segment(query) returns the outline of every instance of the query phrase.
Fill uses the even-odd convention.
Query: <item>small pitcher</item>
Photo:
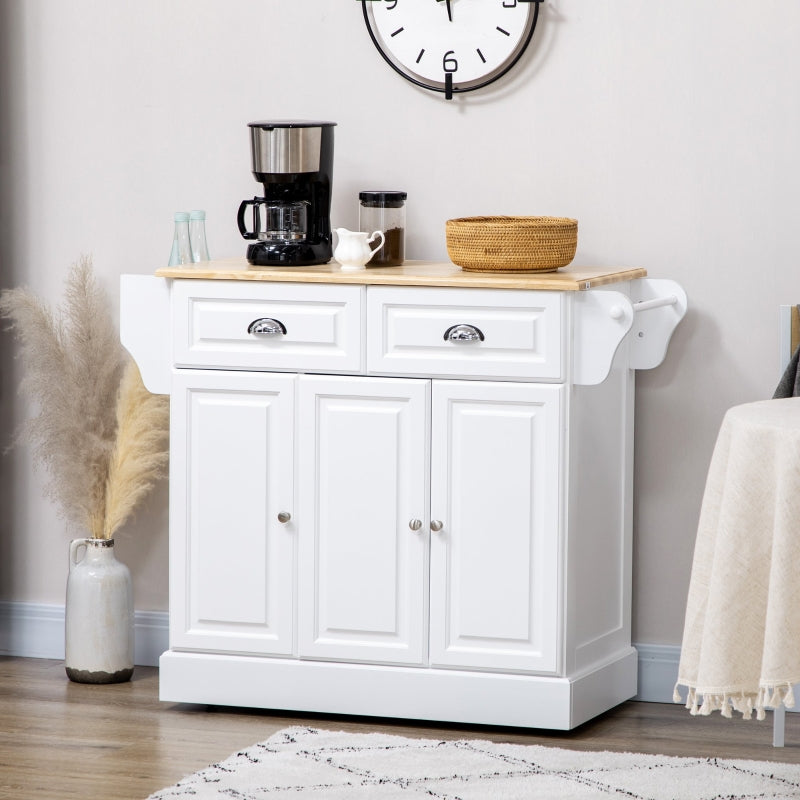
[[[372,256],[384,246],[385,240],[384,234],[381,230],[374,231],[371,235],[365,232],[355,232],[342,228],[337,228],[338,243],[333,255],[335,259],[341,266],[342,270],[356,270],[363,269]],[[370,250],[369,244],[374,241],[376,237],[380,237],[380,244]]]

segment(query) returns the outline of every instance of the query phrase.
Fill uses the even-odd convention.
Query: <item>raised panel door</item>
[[[432,395],[432,431],[430,655],[432,665],[553,673],[559,669],[560,591],[560,525],[562,514],[561,458],[563,386],[434,380]]]
[[[258,373],[183,370],[174,373],[171,411],[170,648],[285,655],[293,653],[295,520],[280,522],[279,513],[293,515],[293,425],[295,376]]]
[[[426,651],[427,510],[429,382],[425,380],[318,377],[299,377],[299,475],[300,507],[298,655],[304,657],[406,664],[422,664]],[[417,518],[421,526],[409,526]]]

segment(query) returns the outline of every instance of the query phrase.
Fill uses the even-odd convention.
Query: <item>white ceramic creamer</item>
[[[374,254],[384,246],[385,240],[384,234],[381,230],[374,231],[371,235],[366,232],[356,232],[343,228],[337,228],[338,242],[334,252],[334,258],[341,266],[343,270],[354,270],[363,269]],[[371,249],[369,245],[378,237],[380,237],[380,244]]]

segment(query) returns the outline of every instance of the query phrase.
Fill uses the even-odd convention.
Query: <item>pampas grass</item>
[[[110,457],[105,489],[103,538],[111,538],[124,523],[160,477],[165,474],[168,463],[169,396],[151,394],[144,387],[137,365],[131,359],[125,368],[118,395],[116,407],[117,429],[114,446]]]
[[[84,255],[71,269],[65,283],[65,298],[62,308],[50,309],[26,287],[0,292],[0,316],[8,319],[18,341],[24,369],[20,390],[35,403],[35,413],[24,425],[19,436],[31,442],[34,461],[46,471],[45,494],[56,502],[67,520],[97,538],[111,538],[156,480],[164,474],[167,459],[168,397],[149,395],[142,385],[138,370],[122,348],[105,294],[94,279],[91,259]],[[106,514],[107,503],[113,503],[113,515]]]

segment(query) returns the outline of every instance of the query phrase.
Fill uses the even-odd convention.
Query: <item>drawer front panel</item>
[[[358,372],[363,370],[362,317],[364,287],[348,286],[181,280],[176,282],[173,289],[175,328],[180,333],[174,344],[174,363],[179,367],[338,372]],[[258,335],[249,331],[256,320],[272,320],[267,325],[276,329],[275,333]]]
[[[559,381],[564,379],[563,328],[563,293],[504,290],[412,289],[392,287],[370,287],[368,293],[368,340],[367,368],[370,373],[476,378]],[[462,338],[447,339],[446,333],[455,326],[469,326],[460,330]]]

